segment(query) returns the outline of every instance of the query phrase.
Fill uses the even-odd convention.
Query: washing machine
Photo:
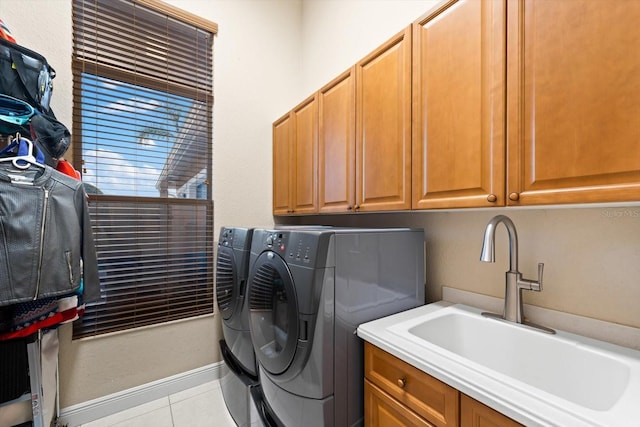
[[[216,295],[219,313],[222,318],[223,339],[219,342],[221,354],[225,363],[220,382],[225,403],[236,424],[241,427],[255,425],[259,417],[251,396],[251,389],[259,385],[257,364],[251,340],[248,322],[248,307],[245,297],[253,228],[222,227],[220,231],[216,264]]]
[[[258,364],[265,409],[277,425],[294,427],[301,426],[335,427],[363,425],[363,341],[354,334],[359,324],[424,304],[424,232],[419,229],[336,229],[255,230],[251,250],[248,286],[249,328]]]

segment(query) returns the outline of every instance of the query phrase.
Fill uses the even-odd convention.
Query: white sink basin
[[[598,411],[610,409],[619,399],[629,382],[630,370],[629,364],[622,359],[588,346],[569,340],[488,318],[453,307],[442,315],[430,318],[408,329],[409,334],[442,348],[470,361],[582,406]]]
[[[559,330],[555,336],[518,325],[482,316],[481,310],[460,304],[452,305],[436,303],[360,325],[358,335],[366,340],[528,426],[639,426],[638,402],[640,402],[640,351],[614,345]]]

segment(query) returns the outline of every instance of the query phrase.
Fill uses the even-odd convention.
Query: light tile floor
[[[124,411],[106,417],[83,425],[80,427],[214,427],[235,427],[236,425],[228,411],[224,402],[219,382],[216,380]]]

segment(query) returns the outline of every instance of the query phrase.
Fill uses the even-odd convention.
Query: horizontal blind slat
[[[79,139],[73,162],[82,165],[83,181],[87,190],[101,285],[101,300],[87,304],[85,316],[74,323],[74,338],[110,332],[213,313],[213,203],[211,199],[213,64],[211,27],[198,28],[198,20],[185,20],[185,15],[169,16],[179,10],[162,11],[152,10],[131,0],[73,0],[73,20],[74,42],[72,69],[74,78],[73,99],[74,144]]]

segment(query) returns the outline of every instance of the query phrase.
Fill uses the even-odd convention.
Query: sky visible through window
[[[82,130],[83,182],[88,185],[87,192],[124,196],[159,197],[158,180],[185,121],[194,104],[192,99],[84,73],[81,80],[82,102]],[[175,196],[175,188],[169,190],[169,197]]]

